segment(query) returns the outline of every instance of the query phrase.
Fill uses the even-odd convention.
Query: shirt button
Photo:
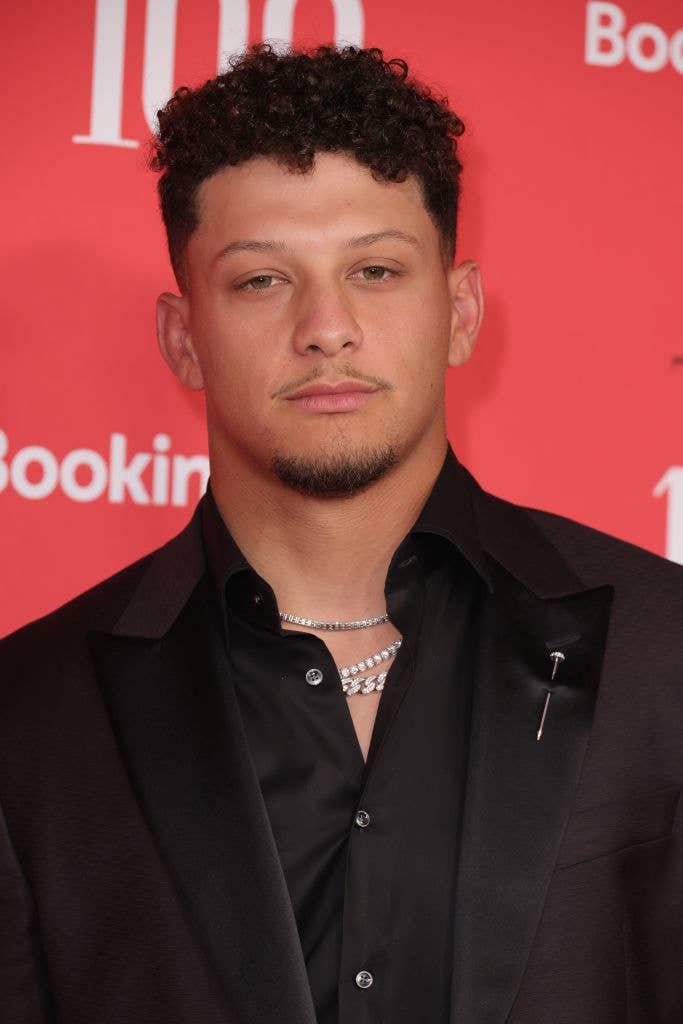
[[[358,987],[362,989],[367,989],[373,984],[373,977],[371,973],[365,970],[361,970],[355,977],[355,981]]]
[[[360,828],[365,828],[369,825],[370,821],[370,817],[369,813],[364,810],[359,810],[356,814],[355,818],[355,822]]]
[[[306,682],[310,685],[315,686],[319,685],[323,678],[323,674],[318,668],[312,668],[307,671],[305,676]]]

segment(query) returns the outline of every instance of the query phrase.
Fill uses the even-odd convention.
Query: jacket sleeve
[[[44,956],[40,940],[36,907],[27,881],[22,871],[11,840],[4,815],[0,806],[0,1019],[3,1024],[56,1024],[57,1018],[52,1008]]]

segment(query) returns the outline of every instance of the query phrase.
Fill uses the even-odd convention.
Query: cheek
[[[416,387],[431,389],[443,376],[447,367],[450,325],[449,311],[436,295],[431,300],[427,297],[418,305],[405,310],[395,334],[386,331],[386,325],[383,332],[389,352],[393,347],[396,367],[401,373],[409,376]]]
[[[195,339],[207,383],[207,389],[219,390],[224,393],[248,392],[255,382],[264,382],[264,371],[268,361],[266,347],[260,334],[236,318],[215,313],[204,317],[193,326],[197,333]]]

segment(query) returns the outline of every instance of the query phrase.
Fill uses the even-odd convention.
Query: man
[[[515,506],[484,492],[447,446],[444,375],[471,355],[484,309],[480,271],[471,260],[453,264],[460,165],[454,147],[463,123],[376,48],[275,53],[261,44],[234,61],[229,71],[194,91],[181,90],[161,113],[154,159],[178,292],[158,298],[158,335],[163,356],[184,386],[205,391],[211,472],[210,486],[186,529],[170,543],[2,643],[0,696],[1,902],[0,1004],[3,1022],[255,1024],[394,1024],[635,1024],[683,1021],[683,863],[678,799],[683,771],[683,571],[672,563],[559,516]]]

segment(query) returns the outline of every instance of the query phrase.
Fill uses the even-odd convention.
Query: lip
[[[374,386],[357,381],[347,380],[332,384],[321,382],[314,383],[305,386],[292,393],[287,400],[293,403],[306,412],[328,413],[341,413],[355,411],[363,407],[378,389]]]
[[[350,380],[345,380],[334,384],[319,382],[306,385],[287,396],[289,400],[296,400],[310,396],[325,395],[337,395],[343,393],[347,394],[356,393],[371,393],[377,390],[375,386],[358,381]]]
[[[365,384],[360,381],[348,381],[339,381],[335,384],[326,384],[320,381],[314,384],[308,384],[288,396],[288,401],[292,402],[300,409],[308,413],[353,413],[358,409],[362,409],[370,398],[378,389],[371,384]]]

